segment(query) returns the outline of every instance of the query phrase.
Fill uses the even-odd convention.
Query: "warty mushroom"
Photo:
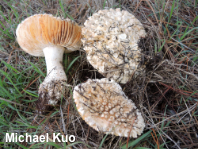
[[[82,28],[82,35],[83,35],[82,39],[83,45],[87,55],[87,59],[93,67],[97,69],[100,73],[104,75],[105,77],[114,79],[117,83],[126,83],[131,79],[133,75],[136,76],[145,68],[139,66],[141,59],[141,50],[138,46],[138,43],[141,38],[146,36],[146,33],[140,21],[133,15],[126,11],[122,11],[118,8],[119,9],[101,10],[94,14],[84,23],[85,27]]]
[[[62,66],[63,56],[64,52],[68,53],[79,49],[81,45],[81,27],[72,21],[68,19],[63,20],[60,18],[53,17],[52,15],[46,14],[37,14],[27,18],[19,24],[16,30],[17,41],[22,49],[26,52],[34,56],[44,56],[45,58],[47,70],[47,76],[43,82],[40,86],[38,91],[39,97],[38,101],[36,102],[37,108],[41,113],[46,110],[48,106],[52,105],[56,105],[61,98],[61,96],[66,94],[67,90],[64,83],[68,80]]]
[[[113,80],[110,81],[106,78],[100,79],[102,80],[96,79],[92,80],[90,79],[85,83],[80,84],[75,87],[73,93],[73,97],[76,104],[77,109],[84,121],[97,131],[101,131],[107,134],[112,134],[118,136],[131,137],[135,138],[142,133],[145,126],[144,120],[141,114],[132,101],[125,95],[120,86],[120,85]]]

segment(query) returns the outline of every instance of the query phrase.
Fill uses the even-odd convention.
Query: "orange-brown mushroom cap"
[[[50,46],[60,46],[68,48],[64,51],[68,53],[79,49],[81,45],[81,27],[76,24],[68,19],[64,20],[51,16],[53,15],[45,14],[36,14],[36,15],[29,17],[22,22],[22,23],[18,25],[17,30],[16,29],[17,40],[22,49],[28,53],[35,56],[44,56],[43,49]]]

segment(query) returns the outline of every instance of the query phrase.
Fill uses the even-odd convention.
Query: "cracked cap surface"
[[[90,79],[85,83],[80,84],[74,88],[73,95],[74,100],[79,113],[84,120],[93,128],[98,131],[102,131],[102,132],[117,135],[115,136],[133,137],[135,138],[142,133],[145,126],[144,120],[141,114],[134,104],[124,93],[119,85],[114,80],[109,81],[109,80],[105,78],[100,80],[98,79],[92,80]]]
[[[108,10],[101,10],[94,14],[84,23],[85,27],[82,28],[82,33],[83,37],[82,40],[84,48],[87,54],[87,59],[90,63],[96,69],[107,78],[111,78],[120,83],[126,83],[132,78],[133,74],[142,69],[139,65],[141,60],[141,49],[138,47],[138,43],[141,37],[145,37],[146,33],[140,21],[133,15],[126,11],[122,11],[119,9],[112,9]]]

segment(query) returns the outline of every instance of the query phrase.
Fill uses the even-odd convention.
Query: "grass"
[[[132,1],[126,0],[121,1],[109,0],[72,1],[54,0],[37,0],[33,1],[27,0],[16,1],[12,0],[7,1],[4,0],[0,2],[0,89],[0,148],[68,148],[72,146],[72,148],[123,148],[146,149],[152,148],[161,149],[168,148],[172,149],[176,148],[189,149],[197,148],[198,144],[197,138],[198,126],[198,110],[197,106],[198,102],[198,32],[198,10],[197,1],[179,0],[146,0],[142,1],[136,0]],[[41,57],[34,57],[29,55],[22,51],[17,43],[16,38],[15,31],[18,24],[27,17],[37,13],[49,13],[64,18],[68,17],[82,26],[87,18],[95,12],[106,7],[127,10],[135,15],[143,24],[148,34],[147,38],[141,40],[140,46],[143,50],[144,63],[146,64],[146,74],[130,81],[122,87],[126,95],[133,100],[142,113],[146,124],[146,127],[143,134],[136,139],[130,138],[118,137],[111,135],[106,135],[91,128],[82,120],[77,111],[72,98],[72,90],[78,83],[86,81],[89,78],[101,78],[102,76],[91,67],[87,62],[85,52],[82,50],[69,54],[64,54],[64,69],[67,74],[70,91],[70,96],[62,99],[62,104],[46,115],[37,115],[34,102],[38,99],[38,90],[39,84],[43,81],[46,74],[45,60]],[[49,142],[39,143],[5,143],[5,135],[8,132],[12,132],[22,134],[26,133],[39,135],[49,133],[51,137],[52,132],[76,136],[76,143],[70,143]]]

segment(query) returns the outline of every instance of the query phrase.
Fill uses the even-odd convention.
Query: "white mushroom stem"
[[[52,47],[47,47],[43,49],[43,50],[45,57],[46,64],[47,70],[47,76],[45,80],[45,84],[46,82],[50,82],[52,80],[65,80],[66,82],[67,78],[62,65],[63,58],[63,54],[65,49],[62,47],[58,46],[54,46]]]
[[[63,98],[67,98],[69,89],[68,89],[66,84],[67,78],[62,65],[63,55],[64,52],[68,53],[77,50],[81,47],[81,26],[79,26],[75,23],[69,19],[63,19],[54,17],[49,14],[37,14],[27,18],[23,22],[18,25],[16,32],[18,42],[21,48],[28,53],[34,56],[45,56],[46,63],[47,69],[47,75],[45,79],[42,84],[40,84],[38,92],[39,96],[38,100],[36,102],[36,106],[39,113],[50,111],[53,107],[51,106],[56,106],[59,101],[62,101]],[[64,49],[64,47],[68,49]]]
[[[62,62],[63,60],[63,54],[65,49],[63,47],[57,46],[50,46],[52,47],[47,47],[43,49],[43,52],[45,56],[46,65],[47,69],[47,75],[44,81],[40,84],[38,94],[39,94],[39,98],[37,102],[36,103],[37,108],[39,111],[39,113],[41,113],[48,109],[48,106],[54,106],[60,101],[62,97],[65,97],[67,93],[67,89],[65,85],[67,78],[63,68]]]

